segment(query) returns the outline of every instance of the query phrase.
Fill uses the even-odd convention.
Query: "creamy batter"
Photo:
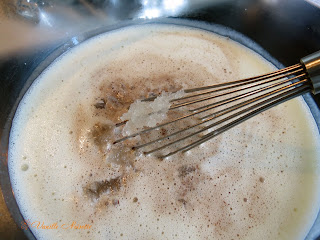
[[[184,154],[178,154],[162,161],[152,156],[144,156],[138,152],[132,152],[126,144],[112,146],[115,136],[114,123],[118,122],[133,101],[161,91],[171,91],[239,79],[272,71],[274,67],[257,54],[233,41],[209,32],[185,27],[153,24],[126,28],[100,35],[72,49],[56,60],[33,84],[21,102],[14,119],[10,137],[9,158],[9,170],[14,193],[21,211],[34,235],[39,239],[303,239],[311,227],[319,209],[319,140],[315,123],[302,98],[295,99],[263,113]]]

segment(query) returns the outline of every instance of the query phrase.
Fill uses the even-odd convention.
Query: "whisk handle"
[[[300,61],[305,67],[309,77],[311,81],[313,86],[313,91],[312,89],[313,94],[318,94],[320,91],[320,51],[318,51],[314,53],[307,56],[303,57]]]

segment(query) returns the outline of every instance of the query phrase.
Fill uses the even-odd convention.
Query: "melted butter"
[[[113,123],[118,122],[133,101],[151,94],[217,83],[257,75],[274,70],[273,66],[251,51],[228,39],[204,31],[174,26],[151,25],[127,28],[98,36],[74,48],[54,62],[34,83],[20,104],[14,120],[10,137],[9,166],[11,181],[21,212],[30,222],[39,221],[49,225],[55,223],[60,227],[52,231],[30,228],[38,239],[161,239],[165,238],[172,239],[302,239],[308,232],[319,209],[319,138],[314,121],[301,99],[295,99],[259,115],[183,155],[175,155],[161,163],[156,157],[146,157],[130,150],[130,142],[117,148],[111,144],[114,139]],[[89,224],[93,226],[88,230],[64,229],[60,226],[74,222],[81,225]]]

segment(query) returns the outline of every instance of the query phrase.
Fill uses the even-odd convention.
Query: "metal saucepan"
[[[90,37],[102,32],[133,24],[144,24],[148,22],[178,22],[174,18],[188,19],[223,25],[243,34],[261,46],[261,49],[253,49],[259,52],[263,49],[270,53],[263,56],[280,67],[295,64],[300,58],[320,49],[320,0],[303,1],[299,0],[284,1],[278,0],[167,0],[160,1],[136,0],[75,0],[61,1],[49,0],[45,1],[29,0],[3,0],[0,5],[0,107],[1,143],[0,147],[1,157],[0,179],[1,183],[0,216],[0,239],[35,239],[30,230],[23,230],[20,225],[23,220],[11,189],[7,166],[7,157],[9,133],[13,116],[20,99],[37,76],[59,55]],[[308,104],[319,126],[320,112],[320,96],[305,95],[305,100]],[[318,218],[307,239],[320,239],[320,217],[318,213]]]

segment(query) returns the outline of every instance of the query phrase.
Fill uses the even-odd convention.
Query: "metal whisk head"
[[[179,152],[185,152],[203,143],[258,114],[279,104],[308,92],[312,92],[316,95],[320,90],[320,51],[315,53],[301,59],[301,63],[267,74],[255,77],[225,83],[202,87],[184,90],[186,94],[184,97],[172,100],[171,103],[168,120],[157,125],[156,127],[146,128],[141,131],[115,141],[117,143],[141,135],[141,139],[144,139],[143,135],[146,135],[147,141],[139,143],[139,145],[133,147],[133,149],[143,149],[145,154],[149,154],[158,153],[158,157],[165,158]],[[146,101],[153,101],[155,97],[143,100]],[[118,123],[117,127],[123,125],[123,123]]]

